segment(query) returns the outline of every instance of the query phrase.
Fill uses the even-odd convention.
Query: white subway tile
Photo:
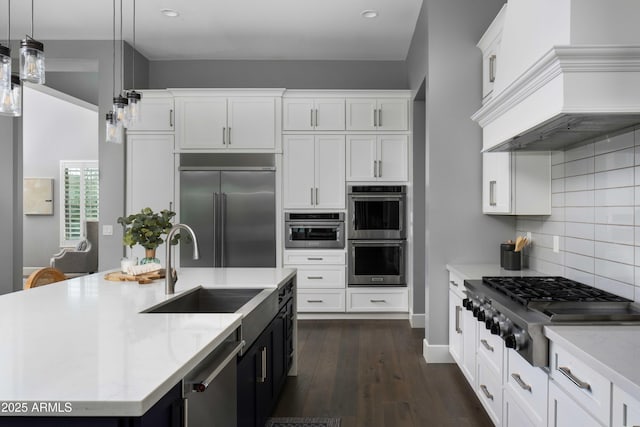
[[[634,285],[617,281],[609,278],[603,277],[596,275],[594,285],[597,288],[631,300],[633,300],[634,296]]]
[[[595,207],[595,223],[602,224],[629,225],[634,226],[634,207]]]
[[[552,207],[563,207],[565,204],[564,199],[565,201],[565,197],[564,193],[558,193],[556,194],[552,194],[551,197],[551,203]]]
[[[565,206],[569,207],[590,206],[594,206],[595,199],[594,190],[586,191],[569,192],[565,193]]]
[[[594,213],[594,207],[564,207],[565,213],[565,220],[571,222],[578,222],[593,223],[595,218]]]
[[[565,191],[573,191],[594,190],[594,181],[595,179],[594,174],[589,174],[585,175],[579,175],[565,178]]]
[[[563,178],[564,178],[564,164],[556,164],[558,165],[553,165],[551,169],[551,175],[552,179]]]
[[[640,207],[635,207],[634,210],[634,225],[640,226]]]
[[[636,226],[635,228],[634,226],[635,232],[635,236],[634,243],[636,246],[640,246],[640,227]]]
[[[634,205],[638,206],[639,204],[640,206],[640,186],[636,186],[634,190]]]
[[[640,287],[640,267],[635,267],[635,283],[636,287]],[[640,296],[640,295],[638,295],[638,291],[640,291],[640,289],[636,289],[637,294],[636,296]]]
[[[589,158],[572,161],[565,163],[565,177],[594,173],[595,164],[593,156]]]
[[[548,218],[549,221],[554,221],[556,222],[565,221],[565,216],[564,214],[565,208],[561,208],[553,207],[551,209],[551,214]]]
[[[529,219],[519,219],[518,222],[517,229],[526,232],[530,232],[535,233],[540,232],[540,231],[542,227],[542,221],[538,221]]]
[[[619,187],[626,187],[635,185],[634,168],[626,168],[596,173],[595,176],[594,188],[599,189]]]
[[[635,258],[634,262],[636,266],[640,266],[640,247],[636,246],[635,247]],[[639,279],[640,279],[640,278],[636,278]]]
[[[594,190],[594,206],[634,206],[634,195],[635,187],[623,187],[621,188],[611,188],[599,190]]]
[[[581,223],[565,222],[565,236],[572,237],[587,239],[593,240],[595,235],[594,232],[594,225],[589,223]]]
[[[560,178],[558,179],[552,179],[551,184],[551,192],[554,193],[561,193],[565,191],[565,185],[564,178]]]
[[[553,248],[553,237],[552,235],[542,234],[532,234],[533,244],[532,242],[531,248],[541,247],[548,248]]]
[[[563,265],[559,264],[551,263],[547,261],[540,259],[535,258],[531,258],[529,265],[529,268],[543,274],[555,276],[564,276],[565,268]]]
[[[595,240],[614,243],[633,245],[634,243],[634,227],[630,226],[608,225],[603,225],[597,224],[594,226],[595,230]]]
[[[634,132],[633,131],[610,138],[606,138],[603,140],[595,142],[595,155],[599,155],[605,153],[619,150],[627,148],[633,147],[635,142],[634,139]]]
[[[595,257],[603,259],[631,265],[634,264],[634,246],[602,242],[595,242]]]
[[[591,273],[587,273],[583,271],[573,269],[569,267],[565,266],[565,277],[588,285],[593,286],[594,282],[594,275]]]
[[[564,151],[552,151],[551,154],[551,164],[553,165],[557,165],[565,162],[565,158]]]
[[[566,252],[565,255],[565,266],[575,269],[590,273],[594,273],[594,258],[572,253]]]
[[[634,167],[635,174],[634,172],[635,177],[634,182],[635,185],[640,185],[640,166],[639,166]],[[637,151],[640,152],[640,145],[638,148],[637,146]],[[637,166],[637,161],[636,164]]]
[[[541,260],[557,264],[563,264],[564,258],[564,252],[560,252],[556,253],[551,249],[538,246],[534,246],[531,251],[531,256],[532,256]]]
[[[593,240],[589,240],[570,237],[566,237],[564,240],[565,246],[565,251],[579,254],[587,256],[593,257],[595,252],[595,243]]]
[[[595,151],[594,142],[589,144],[570,149],[565,151],[565,162],[568,162],[580,159],[591,157],[595,156]]]
[[[546,221],[542,223],[542,227],[540,233],[551,235],[564,235],[565,226],[565,222]]]
[[[633,266],[610,261],[595,258],[595,269],[594,273],[597,275],[630,284],[634,284],[634,268]]]
[[[595,172],[599,172],[609,170],[634,166],[634,148],[628,148],[628,149],[612,152],[595,157]]]

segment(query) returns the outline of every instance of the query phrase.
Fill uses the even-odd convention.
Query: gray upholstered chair
[[[86,221],[85,225],[86,229],[85,238],[74,249],[65,248],[51,258],[50,262],[50,266],[56,268],[64,273],[92,273],[98,271],[98,221]]]

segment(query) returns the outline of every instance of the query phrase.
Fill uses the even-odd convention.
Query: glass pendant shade
[[[42,43],[27,36],[25,39],[21,40],[20,59],[20,78],[23,80],[38,84],[45,84],[45,64],[44,47]]]
[[[129,124],[136,123],[140,121],[141,111],[141,101],[142,95],[134,90],[127,92],[127,97],[129,104],[128,103],[129,109],[128,108],[129,119]]]
[[[0,45],[0,86],[5,85],[11,85],[11,55],[10,57],[11,50],[7,47]]]
[[[118,96],[113,98],[113,108],[114,118],[116,123],[120,123],[125,126],[127,126],[129,118],[128,109],[128,100],[119,94]]]
[[[17,117],[21,115],[21,86],[19,77],[16,75],[11,75],[11,84],[0,86],[0,114],[7,116],[12,116]]]

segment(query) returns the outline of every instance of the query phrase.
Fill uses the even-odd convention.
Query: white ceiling
[[[317,60],[405,60],[422,0],[136,0],[136,45],[138,50],[150,60],[195,59]],[[113,11],[112,0],[35,0],[34,37],[40,40],[112,40],[112,27]],[[31,2],[26,0],[11,0],[11,39],[22,39],[30,30]],[[123,0],[123,36],[126,41],[131,42],[132,28],[132,0]],[[0,40],[5,41],[7,33],[7,0],[0,0]],[[173,8],[181,14],[176,18],[168,18],[160,13],[161,8]],[[366,9],[376,9],[380,15],[374,19],[365,19],[359,14]],[[116,0],[118,12],[120,0]]]

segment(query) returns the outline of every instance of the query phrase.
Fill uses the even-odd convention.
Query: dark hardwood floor
[[[341,427],[354,427],[493,426],[456,364],[427,364],[422,357],[422,341],[425,329],[411,329],[407,320],[306,320],[298,322],[299,368],[297,377],[289,377],[273,415],[280,417],[341,417]]]

